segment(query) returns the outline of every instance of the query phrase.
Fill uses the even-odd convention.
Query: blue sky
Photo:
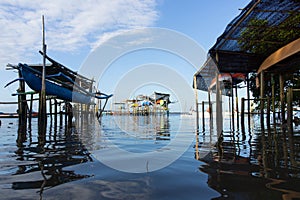
[[[0,101],[14,101],[17,99],[9,95],[17,90],[17,83],[5,89],[3,88],[6,83],[15,78],[17,74],[11,71],[6,71],[5,67],[7,63],[41,63],[42,59],[38,52],[41,48],[41,16],[45,14],[46,30],[46,36],[47,50],[49,55],[58,61],[75,70],[79,70],[80,66],[84,63],[88,55],[100,45],[115,35],[123,31],[144,27],[157,27],[170,29],[186,35],[200,45],[206,52],[215,42],[217,38],[224,30],[227,24],[242,11],[238,10],[244,8],[249,2],[249,0],[190,0],[186,1],[180,0],[100,0],[90,0],[86,1],[74,0],[65,1],[57,0],[48,1],[36,0],[1,0],[0,5],[0,23],[2,30],[0,33],[0,60],[1,68],[0,79],[1,77]],[[15,108],[0,105],[0,111],[14,111]],[[152,60],[147,60],[148,64]],[[139,64],[146,64],[142,62]]]

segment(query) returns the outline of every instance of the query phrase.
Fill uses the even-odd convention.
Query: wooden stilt
[[[218,78],[219,74],[217,72],[216,74],[216,119],[217,129],[217,133],[218,137],[221,136],[223,129],[223,124],[222,107],[222,103],[221,90],[220,86],[219,77]]]
[[[31,126],[32,116],[33,102],[33,95],[35,94],[31,94],[30,103],[29,112],[28,123],[28,127],[31,131]]]
[[[260,99],[261,97],[260,104],[260,118],[262,129],[264,126],[264,86],[265,88],[264,81],[264,71],[261,71],[260,76]]]
[[[241,127],[242,133],[245,133],[245,123],[244,119],[245,115],[244,113],[245,107],[245,99],[243,98],[241,98]]]
[[[20,80],[19,83],[19,87],[17,91],[19,93],[18,98],[18,105],[19,123],[19,132],[22,133],[26,134],[27,116],[27,109],[26,94],[24,94],[25,92],[25,82],[22,80]],[[22,78],[22,75],[20,71],[19,72],[19,78]]]
[[[274,126],[276,124],[276,120],[275,120],[276,118],[275,113],[276,115],[275,102],[275,83],[274,76],[272,73],[271,78],[271,82],[272,90],[271,88],[272,92],[271,90],[272,95],[271,99],[272,103],[272,109],[273,115],[272,114],[273,121]]]
[[[282,74],[279,75],[280,92],[280,97],[281,113],[281,122],[284,123],[285,123],[285,102],[284,87],[284,78]]]
[[[236,102],[236,107],[237,121],[237,129],[239,129],[239,110],[238,99],[238,95],[237,84],[235,87]]]
[[[248,73],[247,77],[246,82],[247,80],[247,97],[248,101],[247,102],[248,116],[248,128],[250,132],[250,117],[251,113],[249,112],[251,112],[250,107],[250,76]]]
[[[231,113],[232,111],[231,115],[232,114],[231,118],[232,116],[232,130],[234,133],[235,129],[235,124],[234,115],[235,117],[234,110],[234,95],[233,86],[232,84],[231,92],[232,96],[231,94]]]
[[[194,85],[195,101],[196,101],[195,103],[196,109],[195,107],[196,111],[196,130],[199,130],[199,116],[198,103],[198,99],[197,84],[197,79],[195,75],[193,80],[194,82],[193,86]]]
[[[205,103],[206,102],[202,101],[202,130],[204,133],[205,129]]]
[[[287,120],[288,132],[291,134],[293,134],[293,104],[292,106],[293,98],[293,92],[292,87],[290,87],[288,88],[287,97]]]
[[[270,99],[268,96],[267,101],[267,127],[269,131],[270,129],[270,112],[271,111],[270,107],[271,109],[270,104]]]
[[[47,121],[46,112],[46,94],[45,89],[46,89],[45,85],[45,81],[46,67],[45,69],[46,63],[46,52],[45,35],[44,20],[44,16],[42,16],[43,39],[43,43],[42,47],[43,51],[43,63],[42,80],[42,84],[40,93],[39,98],[39,106],[38,123],[38,127],[39,136],[43,138],[46,132],[46,119]]]

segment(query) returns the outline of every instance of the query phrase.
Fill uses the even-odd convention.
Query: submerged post
[[[292,87],[290,87],[288,88],[287,97],[287,122],[288,130],[289,134],[292,134],[293,132],[293,108],[292,104],[293,100],[293,92]]]
[[[205,130],[205,105],[204,107],[205,103],[206,102],[202,101],[202,124],[203,128],[202,126],[203,133]]]
[[[264,71],[261,71],[260,76],[260,100],[261,98],[260,103],[260,118],[262,129],[264,125],[264,86],[265,88],[264,81]]]
[[[44,20],[44,16],[42,16],[42,23],[43,41],[42,47],[43,49],[43,64],[42,77],[41,90],[39,96],[39,106],[38,123],[39,129],[38,131],[40,136],[44,135],[46,131],[46,119],[47,121],[46,114],[46,90],[45,81],[45,77],[46,71],[45,73],[46,57],[46,52],[45,35]]]
[[[19,87],[17,91],[18,93],[18,106],[19,124],[19,129],[21,133],[25,133],[26,132],[27,118],[27,104],[25,90],[25,84],[24,80],[20,80],[19,83]],[[22,78],[22,74],[19,70],[19,78]]]
[[[279,75],[280,92],[280,97],[281,113],[281,122],[284,123],[285,121],[285,102],[284,87],[284,78],[282,74]]]
[[[245,131],[244,116],[245,99],[242,97],[241,100],[241,125],[242,133],[246,132]],[[249,102],[249,99],[248,100]],[[249,127],[249,124],[248,125]]]
[[[195,107],[196,111],[196,130],[199,130],[199,114],[198,103],[198,99],[197,84],[196,75],[194,75],[194,80],[193,80],[194,82],[194,86],[195,98],[196,104],[195,102],[196,109]]]
[[[222,97],[220,84],[219,79],[219,75],[220,74],[216,73],[216,118],[217,130],[217,134],[219,137],[222,133],[223,129],[223,124],[222,107]]]

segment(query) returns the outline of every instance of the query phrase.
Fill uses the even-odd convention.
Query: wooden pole
[[[24,80],[20,80],[19,83],[19,87],[17,91],[17,92],[21,94],[18,95],[18,105],[19,123],[19,132],[22,133],[26,134],[27,116],[27,104],[25,91],[25,84]],[[22,78],[22,74],[19,70],[19,78]]]
[[[195,75],[194,77],[194,86],[195,98],[196,104],[195,102],[196,109],[195,107],[196,111],[196,130],[199,130],[199,114],[198,103],[198,99],[197,84],[197,79]]]
[[[247,102],[248,116],[248,130],[250,130],[250,111],[251,113],[250,108],[250,76],[248,73],[247,77],[246,82],[247,80],[247,97],[248,101]]]
[[[237,120],[237,129],[239,129],[239,108],[238,101],[238,97],[237,84],[235,87],[236,102],[236,106]]]
[[[202,124],[203,128],[202,126],[203,133],[205,130],[205,106],[204,108],[205,103],[206,102],[202,101]]]
[[[31,126],[32,116],[33,102],[33,94],[31,94],[30,104],[29,113],[29,122],[28,127],[31,131]]]
[[[46,131],[46,119],[47,121],[46,114],[46,91],[45,80],[46,68],[45,70],[46,62],[46,51],[45,36],[44,17],[43,15],[42,17],[42,23],[43,41],[43,46],[42,44],[43,52],[43,61],[42,80],[42,84],[39,98],[39,110],[38,119],[38,123],[39,129],[38,127],[39,136],[45,135]]]
[[[231,105],[232,119],[232,127],[233,133],[235,131],[235,127],[234,122],[235,124],[234,115],[235,115],[234,112],[234,95],[233,86],[232,84],[231,92],[232,96],[231,94]]]
[[[293,100],[293,92],[292,87],[290,87],[288,88],[287,97],[287,122],[288,130],[289,134],[293,134],[293,108],[292,104]]]
[[[264,71],[261,71],[260,76],[260,100],[261,98],[260,103],[260,118],[262,129],[264,125],[264,86],[265,88],[264,81]]]
[[[269,131],[270,129],[270,109],[271,111],[270,106],[270,99],[268,96],[267,101],[267,127]]]
[[[57,109],[58,106],[57,99],[54,99],[54,123],[56,127],[57,125],[57,121],[58,107]]]
[[[275,83],[274,76],[272,73],[271,78],[272,94],[271,101],[272,99],[272,108],[273,116],[272,114],[273,119],[273,123],[274,125],[276,124],[276,120],[274,119],[276,119],[275,112],[276,114],[275,103]]]
[[[241,98],[241,125],[242,133],[246,132],[245,131],[245,126],[244,117],[245,115],[244,114],[245,100],[244,98]],[[249,99],[248,100],[249,102]],[[249,127],[249,124],[248,125]]]
[[[219,79],[219,75],[220,74],[216,73],[216,120],[217,128],[217,132],[218,138],[222,133],[223,129],[222,125],[223,127],[222,110],[222,102],[221,91]]]
[[[280,97],[281,113],[281,120],[283,124],[285,121],[285,102],[284,87],[284,78],[282,74],[279,75],[280,91]]]

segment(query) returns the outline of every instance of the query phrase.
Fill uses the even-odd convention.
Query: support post
[[[248,73],[247,77],[246,82],[247,80],[247,97],[248,101],[247,102],[248,116],[248,128],[250,131],[250,111],[251,113],[250,106],[250,76]]]
[[[33,102],[33,94],[31,94],[30,102],[29,115],[29,119],[28,117],[29,121],[28,123],[28,127],[31,131],[31,126],[32,116]]]
[[[18,98],[18,106],[19,124],[19,132],[25,134],[26,134],[27,116],[27,105],[25,91],[25,84],[24,80],[20,80],[19,83],[19,87],[17,91],[19,93]],[[22,78],[22,75],[20,71],[19,72],[19,78]]]
[[[276,115],[275,102],[275,83],[274,76],[272,73],[271,78],[272,94],[272,100],[271,98],[272,102],[272,109],[273,115],[272,114],[273,121],[274,126],[276,124],[276,120],[275,120],[276,118],[275,113]]]
[[[293,92],[292,87],[290,87],[288,88],[287,97],[287,122],[288,130],[289,134],[293,135],[293,108],[292,104],[293,100]]]
[[[197,82],[196,75],[194,75],[194,80],[193,78],[194,84],[193,83],[194,87],[195,99],[196,103],[195,101],[196,111],[196,130],[199,130],[199,117],[198,102],[198,97],[197,86]]]
[[[280,97],[281,113],[281,119],[282,125],[285,121],[285,102],[284,87],[284,78],[282,74],[279,75],[280,91]]]
[[[270,99],[271,98],[267,97],[267,127],[269,131],[270,129],[270,110],[271,112],[270,105]]]
[[[237,120],[237,129],[239,129],[239,108],[238,101],[238,97],[237,84],[235,87],[236,101],[236,106]]]
[[[234,133],[235,129],[235,124],[234,126],[235,122],[234,117],[235,116],[234,111],[234,93],[233,86],[232,84],[231,91],[231,95],[232,93],[231,98],[231,107],[232,121],[232,130]]]
[[[217,132],[218,138],[222,133],[223,129],[223,125],[222,108],[222,102],[221,91],[219,79],[219,75],[220,74],[216,73],[216,120],[217,128]]]
[[[44,137],[44,136],[46,132],[46,119],[47,121],[46,112],[46,94],[45,89],[46,91],[45,82],[45,77],[46,71],[45,67],[46,63],[46,52],[45,35],[44,20],[44,16],[42,16],[42,23],[43,41],[42,47],[43,51],[43,64],[41,89],[39,97],[39,110],[38,119],[38,123],[39,129],[38,127],[39,137]]]
[[[260,100],[261,98],[260,103],[260,118],[262,129],[264,126],[264,86],[265,88],[264,81],[264,71],[261,71],[260,76]]]
[[[204,107],[205,103],[206,102],[202,101],[202,129],[204,133],[205,129],[205,105]]]
[[[244,114],[245,100],[244,98],[241,98],[241,125],[242,133],[246,132],[245,131],[245,126],[244,117],[245,115]],[[249,102],[249,99],[248,100]],[[248,125],[249,127],[249,124]]]

